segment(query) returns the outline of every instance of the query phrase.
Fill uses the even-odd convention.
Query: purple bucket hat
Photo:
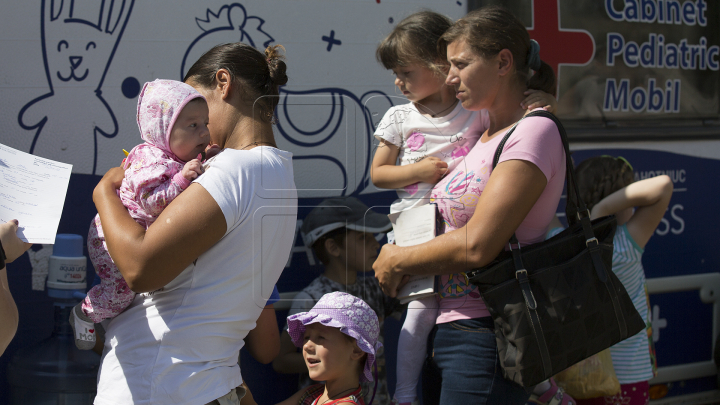
[[[327,326],[340,329],[341,332],[355,339],[360,349],[368,354],[363,373],[360,378],[361,382],[368,382],[373,381],[372,370],[376,352],[383,345],[378,341],[379,329],[379,322],[376,313],[361,299],[343,292],[334,292],[323,295],[310,311],[292,315],[287,318],[288,324],[288,332],[294,344],[298,347],[302,347],[306,325],[317,323]]]
[[[154,81],[145,83],[138,98],[137,111],[137,123],[143,140],[148,143],[159,148],[168,155],[179,162],[183,162],[170,150],[170,134],[178,116],[187,103],[196,98],[206,99],[190,85],[178,81],[157,79]]]

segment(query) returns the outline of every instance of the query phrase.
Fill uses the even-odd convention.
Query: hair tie
[[[615,159],[623,162],[624,164],[623,169],[626,167],[630,169],[631,170],[633,170],[633,166],[631,164],[627,159],[622,156],[618,156],[616,157],[609,155],[601,155],[601,157]]]
[[[531,38],[530,42],[531,46],[528,55],[528,65],[532,70],[537,71],[541,68],[541,60],[539,55],[540,47],[537,41]]]

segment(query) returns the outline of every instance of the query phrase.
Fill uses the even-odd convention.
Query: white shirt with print
[[[398,158],[400,166],[416,163],[426,157],[432,156],[440,159],[448,164],[448,172],[462,162],[464,157],[476,143],[489,124],[489,117],[487,111],[474,112],[466,111],[459,102],[450,113],[440,118],[432,118],[424,115],[411,103],[390,107],[378,125],[374,135],[379,140],[383,140],[401,148]],[[394,213],[429,203],[429,194],[435,184],[420,182],[396,190],[400,198],[391,205],[390,212]]]

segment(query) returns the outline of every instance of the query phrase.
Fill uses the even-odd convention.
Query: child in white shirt
[[[439,38],[453,24],[449,18],[431,11],[422,11],[411,15],[399,23],[377,48],[376,57],[381,64],[395,74],[395,84],[410,102],[406,104],[391,107],[378,124],[374,136],[379,142],[371,167],[371,178],[376,187],[397,189],[399,198],[390,206],[390,212],[394,213],[427,204],[434,185],[449,171],[460,164],[488,126],[489,120],[487,111],[474,112],[466,111],[457,100],[454,87],[445,85],[448,64],[436,49]],[[427,338],[437,318],[437,304],[435,296],[411,302],[399,338],[395,403],[408,404],[416,399],[416,387],[426,350]],[[522,105],[528,108],[549,107],[553,111],[556,101],[552,95],[531,89]],[[391,243],[394,236],[389,232],[388,238]]]

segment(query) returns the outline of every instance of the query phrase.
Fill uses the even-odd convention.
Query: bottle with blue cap
[[[85,297],[87,260],[83,253],[83,236],[70,234],[57,234],[49,264],[47,286],[48,295],[54,299],[54,327],[51,335],[37,344],[18,350],[10,361],[7,371],[8,383],[10,387],[10,404],[48,404],[91,405],[96,393],[96,381],[100,356],[91,350],[79,350],[75,344],[74,332],[68,320],[75,305]]]
[[[57,234],[55,244],[53,248],[53,253],[49,260],[47,285],[48,289],[48,295],[54,298],[69,299],[73,298],[80,299],[84,298],[87,285],[86,277],[87,265],[87,259],[83,254],[83,247],[84,245],[82,236],[74,234]]]

